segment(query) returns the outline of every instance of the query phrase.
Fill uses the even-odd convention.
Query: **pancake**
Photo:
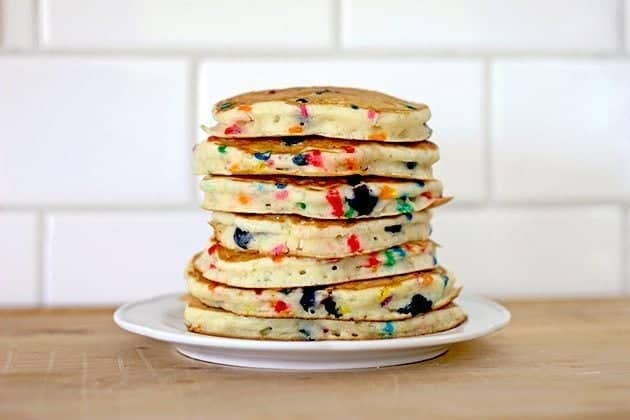
[[[325,87],[298,87],[250,92],[222,100],[213,107],[213,115],[218,124],[211,128],[204,128],[208,134],[219,137],[253,137],[319,135],[332,138],[400,142],[428,140],[432,131],[426,124],[431,115],[429,109],[426,105],[405,100],[374,91],[353,88],[324,86]]]
[[[366,141],[350,141],[310,136],[306,137],[259,138],[245,139],[210,137],[205,141],[197,145],[194,150],[194,173],[200,175],[216,174],[229,175],[254,174],[307,176],[314,177],[351,175],[355,174],[420,179],[432,179],[431,166],[439,160],[439,151],[437,146],[427,141],[401,144]]]
[[[204,178],[200,184],[201,190],[205,193],[202,207],[209,210],[230,211],[236,209],[243,213],[268,214],[294,214],[306,217],[321,219],[346,219],[388,216],[414,212],[445,203],[450,199],[442,197],[442,185],[440,181],[408,181],[383,178],[362,178],[358,177],[309,179],[286,177],[234,177],[215,176]]]
[[[246,288],[279,288],[336,284],[350,281],[396,275],[411,272],[431,269],[437,267],[437,260],[435,256],[437,245],[430,241],[421,241],[409,242],[377,252],[343,258],[324,259],[290,256],[279,258],[256,253],[242,252],[225,248],[211,240],[208,248],[195,259],[195,267],[206,279],[232,286]]]
[[[440,309],[406,319],[394,321],[350,321],[334,319],[263,318],[239,315],[219,309],[206,306],[197,299],[190,298],[184,313],[185,324],[190,331],[209,335],[250,339],[307,341],[318,340],[342,340],[383,339],[421,335],[435,333],[453,328],[466,321],[466,315],[458,306],[452,303]]]
[[[291,215],[251,215],[222,212],[214,212],[210,224],[214,228],[216,240],[225,248],[243,251],[257,252],[280,258],[285,255],[291,255],[324,258],[338,258],[382,250],[411,241],[428,239],[430,232],[429,222],[431,214],[429,210],[397,216],[390,216],[376,219],[330,220],[309,219]]]
[[[293,288],[271,288],[259,289],[230,287],[204,278],[201,273],[195,269],[191,259],[186,271],[186,277],[190,294],[208,306],[247,316],[287,318],[359,320],[393,320],[404,319],[440,308],[451,302],[458,294],[461,288],[457,285],[453,276],[441,267],[431,271],[417,272],[401,275],[370,280],[364,280],[330,286],[313,286]]]

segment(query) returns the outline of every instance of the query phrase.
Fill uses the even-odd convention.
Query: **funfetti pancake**
[[[252,289],[231,287],[204,278],[190,261],[186,273],[189,293],[207,306],[215,307],[244,316],[319,319],[368,320],[392,320],[405,319],[443,307],[452,301],[458,294],[460,289],[452,275],[442,268],[432,270],[370,280],[365,280],[326,286],[314,286],[276,289],[278,288]]]
[[[406,319],[393,321],[350,321],[334,319],[265,318],[239,315],[219,309],[209,307],[192,297],[186,307],[184,317],[187,328],[193,332],[219,336],[269,340],[298,340],[302,341],[323,340],[339,340],[384,339],[429,334],[447,330],[457,326],[466,320],[466,315],[456,304],[450,304],[440,309]]]
[[[267,214],[295,214],[316,219],[347,219],[388,216],[415,212],[442,204],[450,199],[442,197],[442,185],[438,180],[422,181],[400,180],[369,177],[354,177],[322,178],[311,179],[291,177],[236,177],[214,176],[204,178],[200,184],[201,190],[205,193],[202,207],[209,210],[230,211],[237,209],[242,213]]]
[[[342,87],[322,86],[324,87],[296,87],[284,89],[272,89],[246,93],[222,100],[213,107],[213,115],[217,123],[214,127],[205,129],[208,134],[219,137],[253,137],[318,135],[332,138],[400,142],[428,140],[432,131],[426,124],[430,117],[430,111],[426,105],[405,100],[374,91]]]
[[[366,141],[354,141],[308,136],[304,137],[259,138],[245,139],[211,137],[195,146],[194,155],[194,172],[199,175],[217,174],[222,175],[241,175],[245,174],[262,175],[287,175],[317,177],[351,175],[355,174],[418,179],[432,179],[432,165],[439,160],[439,151],[437,146],[427,141],[401,144]]]
[[[416,271],[434,269],[437,265],[436,251],[437,245],[430,241],[419,241],[409,242],[380,251],[342,258],[320,259],[308,257],[287,256],[280,258],[262,254],[228,249],[211,240],[206,250],[198,255],[194,260],[195,267],[206,279],[232,286],[246,288],[279,288],[328,285],[357,280],[397,275]]]
[[[324,258],[338,258],[377,251],[412,241],[428,239],[430,232],[429,222],[431,214],[429,210],[397,216],[392,216],[374,219],[336,220],[325,220],[311,219],[290,215],[260,215],[214,212],[210,223],[214,229],[216,239],[223,247],[234,250],[258,252],[280,258],[285,255],[291,255]]]

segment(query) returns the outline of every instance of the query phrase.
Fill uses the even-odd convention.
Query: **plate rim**
[[[403,337],[378,340],[349,340],[293,341],[260,340],[225,337],[197,334],[186,331],[178,332],[165,331],[126,320],[124,314],[138,306],[152,304],[156,304],[161,301],[172,299],[180,300],[182,293],[169,293],[129,302],[118,307],[113,315],[114,322],[121,328],[129,332],[161,341],[184,345],[239,350],[294,351],[362,351],[405,349],[445,345],[471,340],[491,334],[507,326],[511,320],[511,312],[502,305],[492,300],[480,296],[472,295],[460,296],[457,300],[464,305],[468,302],[480,304],[497,313],[497,319],[486,327],[478,330],[467,332],[451,330],[433,334],[410,337]]]

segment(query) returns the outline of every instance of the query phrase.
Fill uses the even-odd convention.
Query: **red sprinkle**
[[[277,313],[279,313],[287,310],[288,309],[288,305],[284,301],[280,300],[274,304],[274,311]]]
[[[284,189],[286,190],[282,190],[275,193],[275,198],[278,200],[286,200],[289,194],[288,190]]]
[[[306,106],[307,105],[301,104],[298,105],[300,112],[300,114],[302,118],[307,119],[309,116]]]
[[[343,208],[343,204],[339,192],[336,190],[329,190],[326,196],[328,202],[332,208],[332,215],[338,217],[342,217],[344,213]]]
[[[348,145],[346,146],[342,146],[342,149],[346,151],[348,153],[353,153],[355,152],[355,148],[352,146]]]
[[[225,129],[224,132],[225,135],[230,135],[239,134],[241,133],[241,129],[238,125],[234,124]]]
[[[263,291],[263,289],[257,288],[258,289],[254,289],[256,295],[261,295]]]
[[[318,167],[323,167],[323,162],[322,158],[321,153],[319,150],[315,150],[311,152],[306,154],[306,159],[307,163],[313,166]]]
[[[380,262],[377,257],[377,253],[374,253],[369,255],[368,262],[366,266],[363,267],[368,268],[373,268],[375,269],[379,266]]]
[[[211,255],[213,255],[216,251],[218,247],[218,244],[213,244],[208,250],[208,254]]]
[[[383,307],[389,304],[391,301],[393,297],[392,295],[388,295],[381,303],[382,308]]]
[[[427,198],[427,199],[431,199],[433,198],[431,192],[428,191],[426,192],[421,193],[421,196]]]
[[[359,240],[356,234],[351,234],[347,241],[347,245],[349,246],[351,252],[355,253],[361,251],[361,245]]]

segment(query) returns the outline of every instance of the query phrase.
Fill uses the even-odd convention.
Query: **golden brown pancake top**
[[[352,109],[371,109],[378,112],[408,113],[422,110],[427,108],[426,104],[417,103],[405,100],[376,91],[355,88],[328,86],[314,86],[310,87],[294,87],[282,89],[270,89],[243,93],[223,100],[217,103],[214,108],[215,113],[223,112],[231,109],[263,102],[278,101],[298,105],[323,105],[346,106]]]

